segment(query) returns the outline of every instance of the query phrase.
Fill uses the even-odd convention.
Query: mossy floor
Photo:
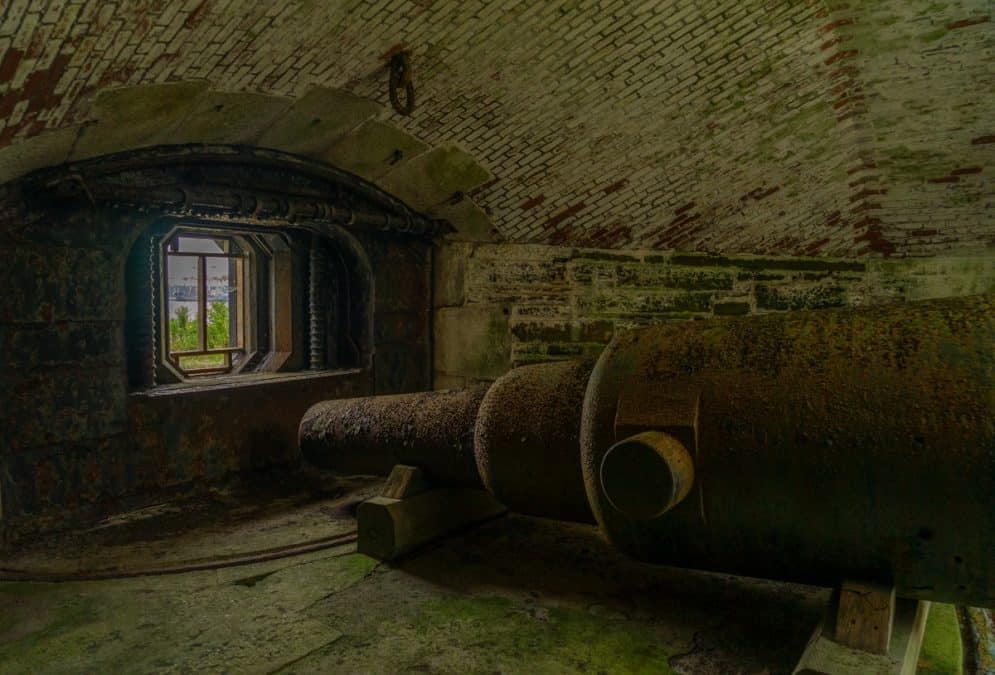
[[[919,661],[918,675],[960,675],[963,670],[964,655],[961,642],[960,627],[954,606],[934,603],[931,607]]]
[[[829,593],[822,589],[644,565],[621,558],[600,541],[593,528],[509,515],[422,551],[392,566],[356,554],[352,545],[261,564],[177,575],[90,582],[0,584],[0,673],[613,673],[790,673],[821,613]],[[937,673],[954,661],[946,628],[929,638],[929,673]],[[937,607],[937,622],[945,622],[943,610]]]

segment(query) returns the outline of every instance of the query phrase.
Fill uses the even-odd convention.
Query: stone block
[[[897,295],[906,300],[918,300],[978,294],[995,292],[995,256],[948,256],[927,259],[879,260],[868,261],[868,278],[871,295],[887,297]]]
[[[37,169],[59,165],[66,161],[80,131],[79,125],[46,132],[6,147],[0,150],[0,184],[16,179]]]
[[[575,321],[552,322],[523,321],[512,323],[511,332],[514,338],[524,342],[561,343],[584,342],[602,344],[607,344],[612,338],[614,334],[614,325],[611,321],[603,320],[573,320]]]
[[[751,310],[751,306],[749,302],[744,300],[726,301],[716,302],[713,306],[713,313],[717,316],[736,316],[749,314]]]
[[[427,209],[426,214],[446,221],[454,227],[455,231],[446,236],[447,240],[456,241],[481,242],[494,242],[499,240],[500,236],[487,213],[469,198],[464,198],[454,203],[447,201]]]
[[[376,120],[367,120],[331,145],[322,155],[323,160],[335,166],[367,179],[372,180],[392,170],[396,166],[409,161],[428,150],[429,146],[411,135],[392,126]]]
[[[617,286],[637,288],[671,288],[689,290],[732,290],[734,283],[734,276],[729,270],[700,268],[686,269],[669,265],[638,263],[627,263],[613,266]]]
[[[450,200],[458,193],[466,193],[491,179],[491,174],[477,163],[473,157],[457,148],[449,146],[436,148],[421,155],[389,172],[377,181],[380,187],[401,199],[416,210],[424,210]]]
[[[198,97],[185,119],[172,130],[173,143],[195,143],[245,145],[250,144],[283,113],[293,104],[293,98],[247,93],[234,93],[209,91]]]
[[[190,81],[128,87],[104,91],[95,100],[92,111],[93,122],[82,129],[70,159],[74,161],[135,148],[176,143],[175,129],[194,110],[197,100],[207,89],[208,83],[203,81]]]
[[[432,388],[436,390],[461,389],[467,387],[467,378],[458,376],[452,376],[436,371],[433,376],[433,383]]]
[[[474,250],[471,244],[447,243],[435,249],[433,261],[433,303],[436,308],[462,305],[465,300],[465,276],[469,258]]]
[[[299,99],[268,128],[260,136],[256,142],[259,146],[314,158],[323,159],[330,148],[345,135],[362,123],[380,113],[382,107],[374,101],[357,96],[344,90],[314,87]]]
[[[435,311],[435,330],[434,361],[436,370],[451,375],[482,379],[494,379],[509,370],[511,341],[508,322],[507,308],[500,305],[473,305],[461,307],[443,308]]]

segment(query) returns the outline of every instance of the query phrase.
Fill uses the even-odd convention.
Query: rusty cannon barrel
[[[586,490],[594,515],[610,541],[625,553],[644,561],[830,586],[849,578],[893,585],[900,596],[982,606],[995,606],[995,298],[990,295],[893,306],[779,314],[648,327],[618,336],[601,355],[587,387],[581,427],[581,460]]]
[[[396,463],[420,466],[434,483],[454,487],[482,487],[474,454],[474,429],[478,410],[488,387],[479,386],[468,389],[324,401],[313,406],[306,412],[299,428],[299,442],[302,454],[312,464],[345,473],[386,475]]]
[[[337,469],[387,473],[393,463],[417,464],[440,487],[484,487],[512,510],[558,519],[595,520],[621,552],[648,562],[830,586],[849,580],[891,584],[902,597],[995,607],[995,295],[879,307],[802,312],[665,324],[622,333],[607,347],[588,376],[589,364],[563,363],[528,366],[511,371],[489,388],[324,402],[309,409],[300,428],[301,449],[312,462]]]
[[[594,362],[554,362],[516,368],[497,380],[485,395],[475,426],[475,458],[483,484],[498,501],[517,512],[564,520],[590,523],[594,521],[584,488],[579,453],[580,417],[589,376]]]
[[[525,366],[511,371],[493,384],[468,389],[325,401],[310,407],[299,428],[299,441],[303,456],[315,465],[343,472],[387,475],[394,464],[416,464],[437,487],[484,487],[502,504],[522,513],[583,522],[593,522],[582,479],[579,450],[580,414],[593,362],[561,362]]]

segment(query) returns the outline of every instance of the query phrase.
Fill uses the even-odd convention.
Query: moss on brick
[[[616,266],[613,271],[619,287],[695,290],[731,290],[735,281],[731,272],[723,270],[704,270],[700,269],[690,270],[675,268],[669,265],[628,264]]]
[[[763,284],[758,284],[754,290],[758,308],[770,310],[794,310],[819,309],[845,306],[847,302],[846,292],[842,287],[835,285],[823,285],[803,287],[793,286],[778,286]]]
[[[750,313],[751,307],[749,303],[744,301],[734,301],[732,302],[719,302],[714,305],[713,312],[716,316],[726,316],[745,315]]]
[[[670,258],[670,262],[675,265],[696,266],[712,266],[721,267],[732,266],[747,270],[783,270],[802,271],[806,270],[831,272],[836,271],[855,271],[862,272],[866,270],[866,264],[858,261],[841,261],[810,258],[732,258],[724,256],[705,254],[675,254]]]
[[[592,261],[625,262],[639,262],[638,256],[622,253],[618,253],[600,250],[583,250],[576,253],[575,260]],[[662,256],[654,256],[652,257],[662,258]]]
[[[563,342],[590,342],[605,344],[610,340],[614,332],[614,324],[610,321],[601,321],[588,322],[550,323],[528,322],[515,324],[510,330],[513,337],[523,342],[534,342],[548,343]]]

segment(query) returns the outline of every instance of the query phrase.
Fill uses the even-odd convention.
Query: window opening
[[[164,276],[167,281],[167,354],[174,366],[188,376],[229,373],[245,355],[246,273],[249,257],[234,237],[179,231],[166,241],[164,260]]]
[[[255,374],[351,368],[367,364],[368,317],[367,272],[360,276],[330,239],[301,230],[201,222],[180,222],[166,218],[151,225],[148,231],[133,247],[127,263],[128,297],[128,381],[136,389],[201,380]]]

